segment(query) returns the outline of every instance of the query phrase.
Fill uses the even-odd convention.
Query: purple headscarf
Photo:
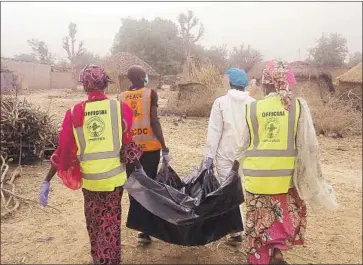
[[[90,64],[88,65],[82,69],[79,75],[79,82],[83,84],[86,87],[90,89],[100,88],[102,89],[106,87],[108,83],[112,82],[108,75],[105,73],[103,68],[94,64]]]
[[[290,88],[296,84],[296,80],[292,70],[290,66],[286,62],[275,60],[267,62],[265,69],[263,70],[262,83],[265,84],[271,84],[275,86],[276,92],[280,95],[282,104],[287,111],[290,109],[291,99],[292,96]]]

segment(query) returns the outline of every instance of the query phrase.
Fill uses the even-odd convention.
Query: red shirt
[[[58,176],[61,178],[66,186],[72,189],[79,189],[82,184],[82,180],[79,162],[77,158],[77,147],[73,132],[73,127],[77,128],[83,126],[85,105],[88,102],[108,99],[107,96],[101,91],[94,91],[88,94],[88,99],[75,105],[73,108],[73,115],[69,109],[65,115],[60,132],[59,133],[58,146],[51,158],[52,164],[56,167]],[[127,105],[121,102],[123,137],[123,145],[126,145],[132,141],[132,133],[131,129],[132,125],[132,109]]]

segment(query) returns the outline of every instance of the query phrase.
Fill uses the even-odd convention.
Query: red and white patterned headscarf
[[[271,84],[275,86],[276,92],[280,95],[282,103],[287,111],[290,107],[292,94],[290,88],[296,84],[295,77],[291,68],[286,62],[275,60],[267,62],[265,69],[263,71],[262,80],[262,84]]]
[[[79,75],[79,79],[78,81],[88,88],[90,89],[101,88],[105,87],[108,83],[112,83],[111,79],[109,77],[105,72],[103,68],[94,64],[88,64],[88,65],[84,67],[81,71]]]

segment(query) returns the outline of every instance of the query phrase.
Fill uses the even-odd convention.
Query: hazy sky
[[[331,3],[313,2],[295,3],[289,2],[283,3],[233,2],[221,3],[192,3],[188,2],[170,3],[165,2],[133,3],[112,2],[100,3],[78,3],[64,2],[31,3],[1,2],[1,56],[9,57],[21,53],[30,53],[31,50],[27,43],[28,39],[37,38],[46,42],[50,51],[55,54],[58,59],[67,56],[62,47],[62,38],[67,34],[69,21],[75,22],[78,27],[78,39],[84,40],[86,49],[101,55],[107,54],[110,50],[113,39],[121,24],[121,18],[127,17],[152,19],[156,17],[160,17],[176,21],[177,14],[192,9],[205,27],[205,35],[200,43],[206,46],[226,44],[229,49],[242,43],[249,44],[263,53],[266,59],[281,57],[290,61],[299,59],[299,48],[301,52],[300,60],[306,58],[307,54],[306,50],[314,44],[316,39],[320,37],[322,33],[338,32],[347,38],[349,52],[362,51],[362,3]]]

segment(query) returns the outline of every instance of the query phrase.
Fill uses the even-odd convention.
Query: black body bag
[[[203,245],[218,240],[230,233],[243,231],[243,225],[239,205],[244,201],[242,189],[241,180],[237,173],[239,165],[236,161],[225,182],[220,185],[215,176],[213,170],[206,170],[202,165],[194,170],[182,181],[170,166],[162,165],[155,181],[142,173],[132,173],[124,187],[130,195],[130,207],[126,227],[145,233],[168,243],[187,246],[194,246]]]

